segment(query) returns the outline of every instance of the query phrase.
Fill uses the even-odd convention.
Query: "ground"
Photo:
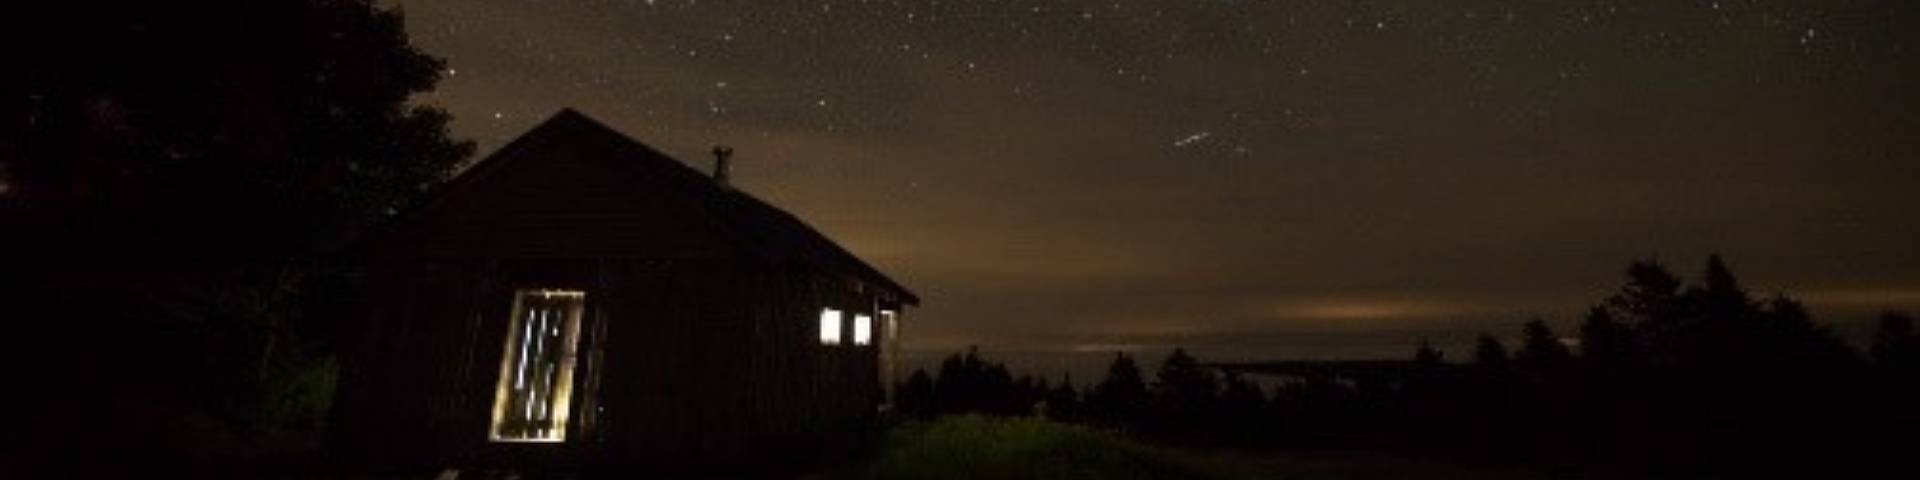
[[[1033,419],[1005,419],[976,416],[959,416],[902,424],[890,432],[872,460],[822,477],[848,480],[941,479],[1063,480],[1068,479],[1493,479],[1547,478],[1616,478],[1580,467],[1504,466],[1386,453],[1296,451],[1200,451],[1147,445],[1088,428]]]

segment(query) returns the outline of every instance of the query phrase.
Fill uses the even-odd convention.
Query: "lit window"
[[[820,315],[820,342],[825,345],[836,345],[841,343],[842,331],[842,311],[831,308],[824,308]]]
[[[888,342],[896,338],[898,330],[898,315],[896,311],[892,310],[880,310],[879,315],[881,319],[882,337],[882,342]]]
[[[576,346],[584,303],[585,292],[571,290],[521,290],[516,292],[497,387],[490,434],[491,440],[499,442],[564,442],[570,409]]]
[[[853,331],[853,341],[855,345],[870,345],[872,342],[872,318],[864,314],[856,314],[854,318]]]

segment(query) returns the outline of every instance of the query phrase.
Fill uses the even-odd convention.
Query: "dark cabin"
[[[366,244],[367,288],[363,314],[352,321],[329,446],[347,462],[393,468],[473,467],[578,469],[780,465],[817,460],[858,443],[885,404],[903,309],[919,302],[913,294],[796,218],[727,183],[727,149],[717,148],[714,175],[708,176],[574,111],[564,110],[434,191],[427,202]]]

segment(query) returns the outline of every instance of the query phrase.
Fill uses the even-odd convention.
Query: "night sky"
[[[906,343],[920,361],[973,344],[1025,371],[1095,370],[1113,350],[1137,350],[1155,363],[1163,349],[1183,344],[1207,359],[1405,357],[1427,336],[1459,359],[1480,330],[1511,336],[1534,313],[1570,334],[1578,313],[1617,287],[1628,260],[1655,256],[1685,276],[1697,276],[1708,253],[1721,252],[1755,294],[1789,291],[1846,333],[1881,308],[1920,308],[1920,8],[1908,1],[1139,1],[1103,2],[1017,1],[401,0],[415,44],[448,60],[447,77],[427,101],[454,112],[456,132],[490,151],[564,106],[576,108],[704,170],[714,143],[735,147],[735,184],[797,215],[923,296],[926,308],[910,312]]]

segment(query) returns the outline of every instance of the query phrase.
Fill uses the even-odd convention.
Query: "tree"
[[[1874,421],[1884,425],[1883,430],[1907,434],[1920,428],[1920,414],[1911,407],[1920,401],[1920,336],[1915,333],[1913,317],[1903,312],[1884,312],[1880,318],[1877,328],[1872,337],[1869,351],[1879,399]]]
[[[1211,423],[1209,417],[1217,413],[1218,406],[1219,384],[1213,373],[1200,367],[1197,360],[1180,348],[1174,348],[1156,373],[1156,380],[1152,388],[1156,423],[1173,430],[1190,431],[1202,429],[1204,425]]]
[[[1124,428],[1140,421],[1144,416],[1149,404],[1149,392],[1140,370],[1131,357],[1122,352],[1115,355],[1115,359],[1110,365],[1106,377],[1092,389],[1086,400],[1089,415],[1094,420],[1105,425]]]
[[[1237,432],[1243,438],[1255,435],[1270,427],[1265,414],[1268,398],[1260,387],[1234,371],[1229,369],[1222,377],[1222,387],[1219,400],[1220,414],[1215,429]]]
[[[6,122],[0,122],[0,170],[9,186],[0,204],[0,249],[23,254],[0,270],[0,284],[14,313],[88,319],[32,326],[45,330],[22,338],[88,338],[92,354],[66,360],[53,379],[87,379],[90,389],[104,388],[172,399],[151,404],[187,406],[260,429],[316,423],[318,418],[276,419],[273,412],[324,412],[324,406],[291,407],[280,403],[326,397],[330,374],[333,326],[354,277],[327,260],[376,223],[409,207],[472,151],[472,144],[448,138],[446,112],[408,101],[440,80],[443,62],[410,46],[400,14],[367,0],[212,1],[202,2],[47,2],[7,33],[34,39],[4,85]],[[89,415],[112,415],[81,404],[49,400]]]
[[[1006,392],[1001,396],[996,413],[1008,416],[1022,416],[1041,415],[1045,413],[1036,410],[1050,390],[1045,380],[1028,375],[1022,375],[1010,383]]]
[[[1707,368],[1725,372],[1768,362],[1767,356],[1782,353],[1781,335],[1800,334],[1767,328],[1768,319],[1742,287],[1722,258],[1718,254],[1709,256],[1702,275],[1702,284],[1690,287],[1681,299],[1683,307],[1678,321],[1654,339],[1662,354],[1686,367]]]
[[[1629,326],[1614,319],[1609,310],[1603,307],[1597,306],[1590,309],[1581,326],[1581,354],[1583,359],[1590,364],[1606,368],[1617,368],[1636,358],[1639,350],[1633,332]]]
[[[916,369],[907,380],[896,388],[896,405],[899,411],[903,414],[925,419],[935,416],[938,412],[935,396],[935,388],[933,378],[923,369]]]
[[[1515,360],[1529,368],[1545,372],[1557,372],[1570,363],[1571,355],[1569,350],[1551,330],[1542,319],[1534,318],[1523,325],[1523,341],[1522,346],[1515,356]]]
[[[1045,399],[1045,414],[1048,419],[1063,422],[1077,422],[1083,419],[1084,413],[1080,396],[1073,384],[1071,375],[1065,375],[1060,382],[1047,392]]]
[[[10,82],[7,97],[29,99],[19,113],[29,121],[0,124],[0,136],[24,139],[15,154],[2,159],[18,204],[29,214],[85,216],[92,226],[107,226],[143,236],[113,239],[98,247],[120,247],[123,254],[172,256],[196,259],[273,258],[334,248],[371,223],[403,209],[471,152],[472,145],[447,138],[448,115],[440,109],[408,103],[411,96],[432,89],[444,69],[442,61],[411,47],[400,15],[366,0],[215,1],[180,4],[121,2],[58,8],[33,20],[53,38],[88,38],[56,47],[30,49],[19,82]]]
[[[1920,336],[1916,336],[1913,318],[1906,313],[1889,311],[1882,314],[1872,336],[1869,348],[1869,357],[1878,368],[1913,373],[1920,373]]]
[[[1017,382],[1004,364],[988,361],[981,357],[977,346],[972,346],[963,354],[955,353],[942,361],[937,378],[932,381],[934,411],[943,414],[977,413],[995,415],[1018,416],[1031,414],[1033,405],[1039,401],[1043,385],[1037,384],[1033,378],[1024,376]]]
[[[1733,298],[1746,299],[1747,294],[1726,264],[1721,256],[1717,254],[1710,254],[1703,276],[1704,285],[1702,290],[1714,296]]]
[[[1423,364],[1439,364],[1444,362],[1444,352],[1434,348],[1428,339],[1422,338],[1419,346],[1415,353],[1414,358],[1415,362]]]
[[[1509,354],[1507,349],[1497,338],[1483,334],[1477,337],[1474,355],[1474,362],[1476,366],[1491,369],[1505,368],[1509,360]]]
[[[1188,354],[1181,348],[1175,348],[1164,362],[1156,374],[1157,379],[1153,387],[1154,392],[1162,399],[1173,404],[1189,405],[1199,407],[1211,402],[1217,396],[1219,385],[1213,373],[1199,366],[1197,359]]]
[[[974,403],[973,394],[974,375],[970,370],[961,354],[955,353],[943,359],[933,381],[934,410],[939,414],[963,413],[969,410]]]
[[[1628,280],[1619,291],[1605,301],[1617,318],[1636,328],[1650,327],[1658,329],[1674,320],[1679,312],[1681,281],[1657,261],[1648,259],[1632,262],[1626,272]]]

